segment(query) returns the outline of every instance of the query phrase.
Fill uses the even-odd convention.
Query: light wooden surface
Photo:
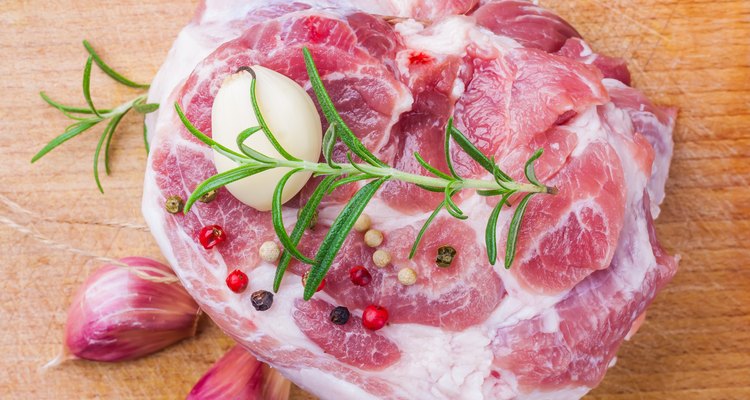
[[[750,399],[750,114],[750,2],[696,0],[580,1],[542,1],[575,24],[596,49],[630,59],[636,85],[657,101],[681,107],[676,136],[677,143],[667,200],[657,227],[665,247],[683,257],[678,276],[649,309],[647,321],[633,342],[623,345],[618,362],[598,389],[591,394],[591,399]],[[145,157],[137,117],[127,117],[114,142],[113,176],[104,179],[105,195],[96,192],[91,172],[96,137],[90,133],[74,139],[33,166],[28,163],[35,151],[64,128],[68,121],[37,98],[40,90],[68,103],[82,104],[80,82],[85,56],[79,40],[89,38],[112,65],[137,80],[148,81],[156,71],[179,29],[191,17],[195,1],[77,1],[7,0],[0,3],[0,161],[0,193],[36,213],[41,219],[15,214],[0,204],[0,216],[10,217],[48,237],[100,255],[115,257],[134,255],[161,257],[148,232],[103,226],[103,220],[143,224],[139,209]],[[0,397],[24,399],[141,398],[183,398],[196,380],[232,343],[214,326],[205,323],[201,335],[151,357],[119,365],[72,362],[42,374],[38,369],[58,352],[65,313],[71,294],[96,264],[83,257],[53,250],[0,224]],[[118,104],[134,95],[97,73],[92,81],[95,101],[101,105]],[[307,398],[297,390],[294,399]]]

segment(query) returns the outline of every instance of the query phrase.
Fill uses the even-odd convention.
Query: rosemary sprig
[[[43,92],[40,92],[40,96],[46,103],[62,112],[65,116],[76,122],[67,127],[64,132],[52,140],[31,159],[32,164],[37,161],[45,155],[65,142],[85,132],[103,122],[108,121],[105,128],[101,133],[94,152],[93,165],[94,179],[98,189],[103,193],[103,188],[100,181],[99,170],[102,149],[104,149],[104,156],[105,174],[110,175],[110,151],[112,138],[123,117],[132,110],[144,115],[158,110],[158,104],[146,103],[147,94],[139,95],[133,99],[111,109],[102,109],[95,107],[91,96],[90,85],[92,68],[95,63],[103,72],[116,81],[128,87],[139,89],[148,89],[150,85],[137,83],[124,77],[104,62],[88,41],[84,40],[83,45],[89,55],[83,71],[82,88],[83,94],[87,107],[68,106],[53,100]],[[147,131],[144,120],[144,142],[148,153]]]
[[[445,156],[450,174],[444,172],[431,165],[418,154],[414,154],[417,161],[431,176],[408,173],[389,166],[379,159],[366,148],[341,118],[324,86],[309,50],[305,47],[303,54],[311,84],[323,112],[330,125],[323,139],[324,163],[310,162],[298,159],[285,152],[279,151],[283,158],[271,158],[244,145],[245,138],[261,130],[278,151],[280,145],[262,118],[258,118],[261,126],[248,128],[237,136],[239,153],[227,148],[201,132],[188,120],[179,104],[175,103],[176,112],[189,132],[221,154],[241,165],[237,168],[215,175],[197,186],[184,206],[184,213],[188,212],[199,197],[211,190],[273,168],[286,168],[290,170],[278,184],[272,204],[273,226],[284,249],[278,265],[273,290],[278,289],[289,262],[293,257],[311,266],[304,292],[304,299],[310,299],[325,276],[354,224],[374,195],[386,181],[395,180],[413,184],[430,191],[442,192],[445,198],[431,214],[417,235],[409,256],[411,258],[415,255],[421,240],[431,223],[443,209],[459,220],[468,218],[452,198],[464,189],[472,189],[485,196],[502,196],[487,222],[486,241],[489,261],[494,265],[497,255],[497,224],[502,207],[508,204],[508,199],[515,194],[525,193],[511,220],[506,247],[505,267],[509,269],[513,262],[521,223],[527,206],[533,196],[540,193],[554,194],[557,190],[538,182],[534,170],[534,162],[543,154],[540,149],[527,161],[524,172],[529,184],[515,181],[477,148],[454,126],[452,118],[447,122],[445,140]],[[296,248],[323,198],[337,187],[361,181],[369,181],[348,202],[334,221],[313,258],[303,254]],[[285,183],[295,174],[304,171],[325,177],[302,210],[291,234],[287,233],[281,215],[281,199]],[[459,176],[452,164],[450,146],[452,141],[492,175],[492,180],[466,179]],[[339,139],[348,147],[348,163],[338,163],[332,160],[331,155],[334,144]],[[255,114],[261,116],[254,88],[255,74],[250,94]],[[355,156],[364,162],[355,162]]]

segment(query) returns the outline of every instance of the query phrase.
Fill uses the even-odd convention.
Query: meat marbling
[[[652,215],[658,215],[671,156],[675,110],[656,107],[633,87],[624,61],[594,54],[575,29],[555,14],[523,1],[397,0],[364,1],[316,0],[286,1],[206,0],[178,38],[153,83],[149,100],[163,104],[148,120],[152,143],[144,189],[143,212],[160,246],[189,292],[228,334],[304,388],[325,399],[577,399],[599,383],[625,337],[640,324],[647,305],[676,272],[676,259],[663,252],[654,233]],[[428,231],[414,260],[407,259],[411,242],[440,196],[395,181],[385,185],[366,209],[375,227],[386,233],[383,246],[393,255],[393,266],[377,269],[360,233],[352,232],[330,270],[327,287],[310,302],[301,301],[303,265],[293,263],[269,312],[254,311],[249,298],[253,290],[270,289],[276,267],[258,257],[259,244],[275,238],[270,215],[248,208],[222,189],[216,201],[197,205],[188,215],[169,215],[162,206],[169,195],[187,197],[197,184],[215,173],[211,150],[192,137],[181,125],[171,105],[178,101],[198,128],[209,134],[212,101],[224,77],[243,65],[263,65],[291,77],[310,91],[301,52],[308,45],[339,111],[368,148],[388,163],[413,173],[423,173],[413,157],[414,150],[445,171],[441,141],[446,120],[453,115],[459,128],[485,153],[492,156],[515,178],[521,180],[523,163],[536,148],[546,149],[537,167],[539,178],[560,188],[558,196],[535,196],[522,225],[516,262],[511,270],[489,265],[483,243],[484,224],[496,201],[466,192],[458,200],[469,215],[467,222],[440,216]],[[355,188],[349,188],[324,199],[317,228],[305,234],[301,249],[309,254],[320,242],[328,225]],[[379,332],[367,331],[359,324],[362,309],[369,304],[384,305],[391,314],[390,324]],[[206,224],[223,225],[230,238],[218,248],[206,252],[197,241],[197,231]],[[250,288],[239,296],[223,284],[228,272],[238,267],[250,275]],[[449,242],[459,253],[450,269],[435,268],[435,250]],[[488,177],[471,159],[454,149],[456,167],[464,176]],[[353,265],[367,266],[374,278],[367,287],[352,286],[347,271]],[[346,326],[333,325],[326,316],[335,305],[348,306],[354,315]],[[285,221],[291,228],[297,206],[310,194],[312,183],[284,208]],[[402,286],[396,278],[397,270],[409,266],[420,277],[414,286]],[[513,208],[501,212],[499,238],[504,238]]]

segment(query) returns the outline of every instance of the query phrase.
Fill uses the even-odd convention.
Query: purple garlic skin
[[[220,359],[210,369],[196,384],[188,395],[187,400],[241,399],[246,400],[288,400],[292,383],[282,376],[278,371],[259,361],[240,345],[236,345]]]
[[[67,351],[78,358],[95,361],[116,362],[138,358],[158,351],[172,344],[194,335],[199,315],[199,307],[180,283],[162,283],[150,281],[121,266],[105,265],[90,276],[78,290],[69,309],[64,341]],[[152,277],[162,277],[173,272],[168,266],[146,258],[130,257],[119,260]]]

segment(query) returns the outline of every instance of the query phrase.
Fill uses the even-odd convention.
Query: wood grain
[[[679,274],[650,308],[647,321],[633,342],[623,345],[618,362],[590,399],[750,399],[750,158],[750,1],[728,0],[541,1],[571,21],[598,50],[629,59],[636,85],[660,103],[676,105],[681,109],[676,135],[676,152],[663,213],[657,225],[664,246],[683,257]],[[102,2],[17,0],[0,3],[0,88],[0,158],[0,193],[45,218],[44,222],[14,214],[0,205],[0,215],[11,217],[49,237],[107,257],[141,255],[161,258],[148,232],[104,226],[98,222],[115,221],[143,224],[139,208],[145,159],[137,117],[127,117],[114,142],[113,175],[104,179],[106,194],[97,194],[90,171],[96,138],[87,133],[32,166],[30,156],[64,127],[68,121],[38,100],[40,89],[67,103],[81,103],[80,80],[85,57],[79,40],[89,38],[115,67],[137,80],[148,81],[156,71],[179,29],[190,18],[195,1],[134,1]],[[67,304],[74,289],[96,265],[85,258],[53,250],[0,225],[0,259],[0,397],[24,399],[141,398],[182,398],[211,363],[233,344],[215,327],[207,323],[198,338],[186,341],[152,357],[119,365],[73,362],[42,374],[38,368],[58,353]],[[118,87],[97,72],[92,83],[97,104],[118,104],[133,95],[132,91]],[[308,398],[297,390],[294,399]]]

